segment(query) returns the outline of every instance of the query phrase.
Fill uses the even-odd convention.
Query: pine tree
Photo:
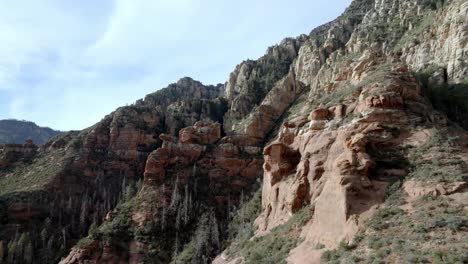
[[[45,227],[41,230],[40,235],[42,244],[42,248],[45,248],[46,247],[46,243],[48,238],[48,231]]]
[[[171,199],[171,203],[170,207],[174,209],[178,205],[180,197],[179,192],[179,178],[177,177],[175,182],[173,190]]]
[[[31,241],[28,241],[24,247],[23,254],[24,254],[23,257],[24,263],[29,264],[33,263],[33,247]]]
[[[211,213],[206,213],[201,216],[196,230],[194,236],[194,252],[191,263],[194,264],[205,263],[209,263],[209,261],[213,255],[218,250],[220,245],[219,236],[219,228],[214,211],[209,212]]]
[[[142,179],[139,179],[136,184],[136,193],[138,193],[141,189],[143,184]]]
[[[191,205],[189,204],[190,202],[190,197],[189,199],[190,193],[189,195],[188,185],[185,185],[185,193],[183,207],[183,213],[184,225],[187,225],[189,221],[189,212]]]
[[[181,226],[181,213],[180,206],[177,210],[176,221],[175,226],[176,230],[179,230]]]
[[[180,245],[178,232],[176,232],[176,237],[174,246],[173,259],[176,259],[178,254],[179,254],[179,249]]]
[[[55,237],[52,235],[48,241],[47,244],[47,248],[46,246],[45,250],[43,254],[43,257],[45,261],[45,263],[48,263],[52,261],[53,259],[53,250],[55,242]]]
[[[5,254],[4,250],[3,241],[0,241],[0,264],[3,264],[3,262]]]
[[[73,207],[73,202],[72,197],[70,194],[67,205],[67,210],[70,211],[71,211]]]
[[[211,214],[209,228],[210,226],[210,236],[211,234],[210,240],[213,246],[217,249],[220,247],[220,237],[218,224],[215,213],[213,211]]]
[[[17,245],[16,239],[11,241],[8,244],[8,253],[7,262],[10,263],[15,263],[16,258],[15,257],[16,253],[16,249]]]
[[[20,259],[24,257],[24,250],[26,246],[29,241],[29,237],[27,233],[22,233],[19,240],[18,239],[16,250],[16,256]]]
[[[66,236],[67,234],[65,228],[62,228],[62,236],[63,242],[61,246],[61,247],[65,249],[66,247]]]
[[[121,177],[124,179],[122,179],[121,188],[121,197],[125,197],[126,187],[127,187],[126,178],[125,176]],[[121,199],[123,200],[126,198]]]
[[[125,197],[124,199],[125,201],[129,201],[131,199],[135,196],[135,188],[136,188],[134,183],[133,182],[129,184],[126,188],[125,194],[124,197]]]
[[[84,200],[82,202],[80,216],[80,225],[81,229],[80,230],[84,231],[86,227],[86,223],[88,212],[88,203],[86,197],[84,197]]]
[[[163,206],[161,216],[161,230],[165,230],[166,224],[166,216],[167,218],[166,214],[167,214],[165,206]]]
[[[90,227],[88,231],[88,236],[92,237],[93,239],[97,231],[98,227],[96,223],[94,222],[93,222]]]

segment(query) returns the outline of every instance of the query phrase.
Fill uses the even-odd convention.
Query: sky
[[[315,27],[336,18],[350,4],[350,0],[129,0],[5,0],[0,2],[0,119],[14,118],[28,120],[60,130],[78,130],[92,125],[118,107],[132,103],[148,94],[175,82],[182,77],[188,76],[207,84],[224,83],[235,66],[245,59],[255,59],[263,55],[268,47],[280,42],[283,38],[308,33]]]

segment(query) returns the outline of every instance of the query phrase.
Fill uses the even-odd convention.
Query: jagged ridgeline
[[[24,146],[0,149],[0,262],[7,263],[318,263],[463,263],[468,261],[468,220],[466,208],[468,179],[467,154],[468,64],[468,3],[460,0],[407,0],[403,1],[355,0],[339,18],[313,30],[310,34],[287,39],[268,49],[264,56],[254,61],[244,61],[235,68],[225,85],[208,86],[187,77],[132,104],[118,109],[87,130],[59,134],[41,147]]]
[[[31,139],[34,143],[39,144],[43,144],[47,142],[50,138],[62,132],[57,131],[50,128],[37,126],[34,122],[23,121],[12,119],[8,119],[6,120],[0,120],[0,144],[23,144],[26,140]]]

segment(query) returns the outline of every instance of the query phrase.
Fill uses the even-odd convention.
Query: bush
[[[392,207],[387,207],[379,209],[369,221],[368,223],[369,227],[370,227],[376,230],[382,230],[387,228],[392,225],[396,224],[396,222],[391,220],[395,220],[393,219],[397,217],[405,213],[404,212],[401,208],[390,206]]]
[[[422,4],[425,8],[429,8],[433,10],[435,10],[443,7],[445,3],[445,0],[424,0],[422,3]]]
[[[87,237],[80,239],[77,244],[77,247],[80,248],[84,248],[90,245],[94,240],[91,239]]]
[[[339,260],[341,256],[340,252],[337,250],[328,250],[324,252],[321,257],[321,261],[325,262],[329,262]]]

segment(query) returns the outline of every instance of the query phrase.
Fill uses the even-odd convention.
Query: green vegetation
[[[351,96],[360,94],[361,88],[350,84],[348,84],[343,87],[340,87],[330,93],[326,94],[322,94],[317,97],[317,99],[315,99],[313,103],[316,102],[321,102],[325,103],[325,108],[327,108],[336,105],[340,103],[344,100],[349,98]]]
[[[430,139],[421,147],[409,150],[409,159],[411,166],[411,171],[408,177],[428,183],[431,182],[443,182],[466,181],[468,178],[468,168],[466,163],[461,158],[453,154],[457,152],[454,142],[456,138],[451,137],[436,129],[432,129]]]
[[[125,203],[118,207],[119,213],[110,221],[105,222],[101,225],[97,231],[95,236],[102,240],[107,245],[114,245],[120,242],[130,241],[129,240],[133,232],[128,232],[131,226],[131,214],[134,206],[133,201]]]
[[[184,246],[183,250],[176,256],[174,258],[171,263],[171,264],[184,263],[190,263],[192,260],[195,253],[194,250],[194,242],[190,241],[192,242],[190,242]]]
[[[241,205],[230,222],[228,228],[228,238],[225,243],[225,247],[229,245],[228,252],[238,252],[241,248],[239,244],[246,241],[251,238],[254,234],[255,227],[254,224],[255,219],[260,215],[261,211],[261,187],[253,194],[252,198],[246,201],[243,197],[241,203]]]
[[[375,230],[382,230],[398,224],[398,219],[404,212],[403,210],[397,207],[391,206],[389,207],[385,207],[378,210],[377,211],[371,219],[367,223],[369,227]]]
[[[241,233],[233,242],[232,246],[228,250],[228,254],[232,257],[244,256],[246,263],[256,263],[260,264],[265,263],[286,263],[285,260],[290,251],[300,242],[299,236],[301,227],[311,218],[311,210],[309,206],[303,208],[292,216],[288,222],[272,229],[268,234],[258,237],[249,236]]]
[[[380,64],[374,68],[366,78],[359,83],[359,87],[364,87],[370,84],[374,83],[378,83],[380,89],[377,89],[368,94],[363,94],[366,96],[371,96],[380,95],[382,91],[383,93],[383,88],[387,85],[392,81],[392,73],[391,64],[387,63],[382,63],[384,64]]]
[[[335,90],[329,93],[323,94],[317,94],[316,98],[311,104],[311,108],[316,108],[321,103],[325,103],[324,108],[328,108],[332,106],[337,105],[348,99],[356,98],[361,94],[362,88],[372,83],[378,83],[379,87],[383,87],[391,81],[391,65],[386,63],[377,66],[372,70],[368,76],[358,84],[354,85],[348,83],[339,87]],[[366,96],[375,95],[380,94],[378,89],[371,94],[367,94]]]
[[[20,263],[29,264],[36,263],[32,261],[34,257],[33,252],[33,247],[31,239],[29,233],[22,233],[18,238],[18,236],[13,240],[8,243],[7,249],[8,255],[6,259],[7,263]],[[2,260],[0,257],[0,263]]]
[[[76,246],[80,248],[85,248],[90,245],[93,241],[91,238],[86,237],[81,239],[77,242]]]
[[[433,19],[436,13],[432,11],[427,11],[421,16],[415,16],[410,18],[413,25],[414,25],[412,29],[407,31],[398,41],[395,46],[395,50],[400,51],[409,44],[419,44],[421,39],[433,23]]]
[[[40,154],[29,163],[17,163],[14,169],[10,171],[5,171],[0,174],[0,196],[7,193],[29,191],[41,189],[44,185],[61,171],[64,169],[66,159],[64,150],[53,150],[53,151]]]
[[[429,8],[433,10],[435,10],[443,7],[446,1],[444,0],[424,0],[422,3],[424,7]]]
[[[426,68],[426,70],[415,74],[421,85],[423,94],[425,95],[432,104],[435,109],[445,113],[449,119],[457,123],[464,128],[468,130],[468,79],[461,83],[455,84],[448,84],[446,81],[446,69],[434,66]],[[442,80],[433,79],[435,75],[439,75]]]
[[[468,215],[462,204],[448,197],[428,195],[409,203],[405,193],[402,189],[404,179],[387,179],[394,182],[387,188],[385,196],[386,200],[383,206],[376,211],[366,224],[367,229],[358,233],[351,244],[341,243],[337,249],[326,251],[322,256],[322,262],[327,263],[466,263],[468,259]],[[409,169],[410,174],[406,177],[426,184],[442,182],[467,181],[466,166],[457,155],[457,138],[452,137],[443,130],[431,129],[431,134],[426,143],[419,147],[406,147],[386,151],[369,149],[371,155],[381,162],[380,166],[392,168],[402,168]]]
[[[462,205],[454,204],[447,198],[427,196],[417,201],[414,205],[414,212],[405,212],[396,206],[387,206],[378,210],[368,222],[369,229],[358,235],[351,246],[345,247],[341,245],[338,249],[325,252],[322,256],[322,261],[326,263],[350,263],[343,260],[352,260],[352,263],[464,263],[468,260],[468,216]]]

